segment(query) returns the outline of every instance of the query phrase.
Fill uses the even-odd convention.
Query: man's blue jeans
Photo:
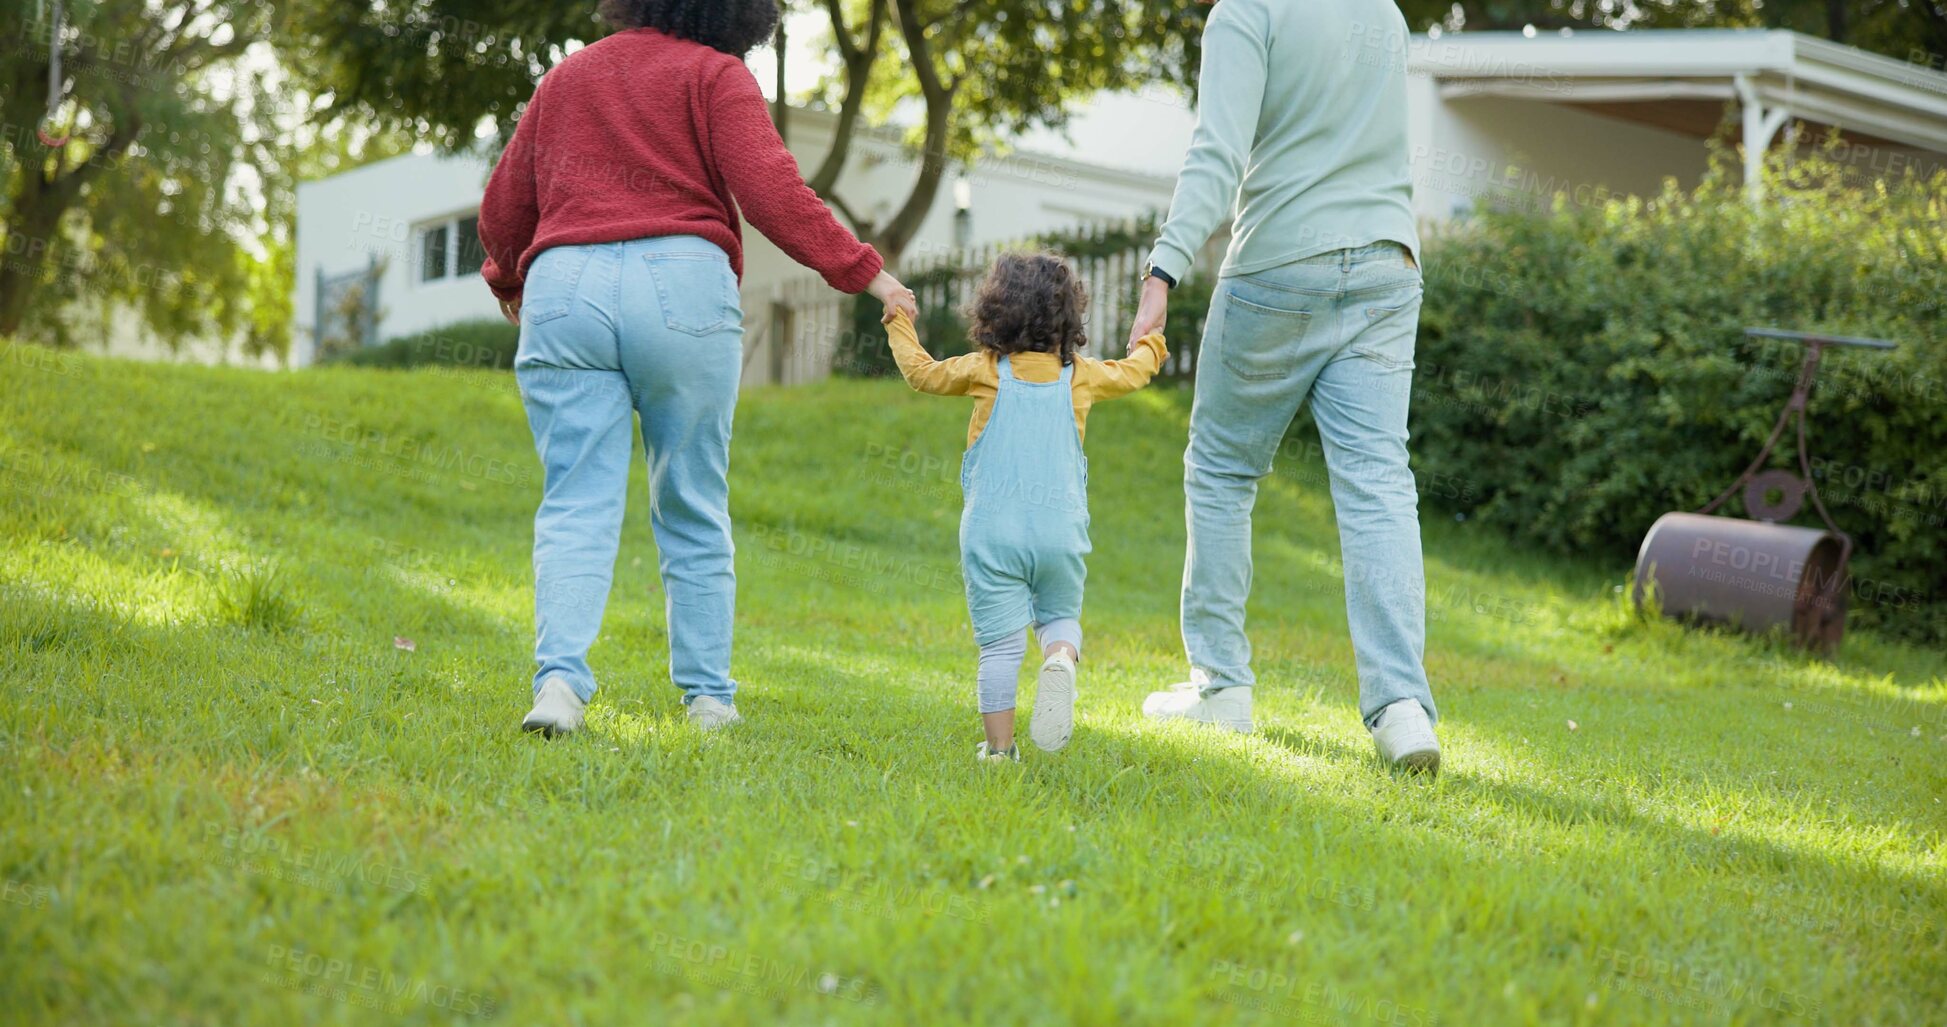
[[[735,589],[727,475],[732,422],[742,362],[742,319],[736,278],[722,249],[698,237],[674,236],[607,244],[556,247],[543,252],[529,268],[523,300],[516,375],[544,472],[544,493],[535,521],[534,561],[537,632],[535,688],[547,677],[561,675],[585,701],[597,687],[586,656],[599,631],[618,551],[632,447],[632,414],[638,414],[648,460],[651,513],[665,595],[671,678],[688,700],[703,694],[731,702],[736,685],[729,674]]]
[[[1182,631],[1193,678],[1207,691],[1255,684],[1244,616],[1252,579],[1251,518],[1259,481],[1269,473],[1290,423],[1307,398],[1321,437],[1339,529],[1348,620],[1359,675],[1361,715],[1369,723],[1389,702],[1412,697],[1436,715],[1423,665],[1425,592],[1415,481],[1407,463],[1407,419],[1422,282],[1404,247],[1388,243],[1324,254],[1261,272],[1223,277],[1215,292],[1199,355],[1185,472],[1188,543],[1181,602]]]

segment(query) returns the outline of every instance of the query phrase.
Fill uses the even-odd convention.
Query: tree
[[[65,31],[53,42],[53,20],[22,11],[21,43],[0,62],[0,115],[11,129],[0,140],[0,211],[6,259],[0,266],[0,335],[22,332],[59,344],[75,341],[68,315],[86,301],[133,306],[158,336],[171,343],[257,324],[250,303],[265,292],[250,285],[262,259],[242,241],[263,235],[265,226],[249,194],[247,166],[274,167],[277,106],[260,77],[243,71],[239,57],[268,38],[283,0],[70,0]],[[57,145],[44,145],[32,130],[46,114],[49,68],[57,44],[62,60],[64,100],[52,125]],[[282,350],[282,332],[250,331],[254,344]]]

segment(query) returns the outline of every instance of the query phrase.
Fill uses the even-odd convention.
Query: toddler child
[[[960,532],[963,577],[979,660],[976,691],[986,737],[976,749],[980,760],[1020,760],[1014,737],[1016,683],[1031,624],[1044,653],[1029,734],[1038,748],[1053,752],[1065,747],[1072,733],[1086,553],[1090,552],[1083,433],[1091,404],[1125,395],[1147,384],[1168,354],[1161,334],[1144,336],[1124,360],[1104,361],[1082,357],[1086,288],[1060,257],[1045,253],[1009,253],[997,259],[966,311],[975,353],[934,361],[921,346],[905,312],[889,312],[886,321],[892,353],[907,383],[917,391],[946,396],[968,395],[975,399],[961,475],[963,510]]]

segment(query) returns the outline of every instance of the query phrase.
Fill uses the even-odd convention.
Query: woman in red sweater
[[[727,477],[731,425],[742,362],[740,213],[783,250],[845,293],[869,292],[892,309],[913,310],[913,295],[884,270],[881,256],[842,227],[806,184],[779,137],[743,55],[771,35],[779,16],[775,0],[603,0],[602,13],[619,31],[565,59],[541,80],[491,177],[478,218],[487,282],[521,332],[515,371],[545,474],[534,545],[537,633],[534,705],[522,726],[551,735],[576,730],[596,686],[586,656],[599,631],[619,544],[631,448],[632,413],[640,416],[667,612],[671,675],[697,725],[710,730],[737,722],[730,662],[735,585]]]

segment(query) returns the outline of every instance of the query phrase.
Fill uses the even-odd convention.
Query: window
[[[478,236],[478,214],[468,214],[419,225],[419,282],[434,282],[449,278],[464,278],[478,274],[485,262],[485,253]]]
[[[430,227],[422,231],[421,242],[421,281],[432,281],[447,277],[447,236],[449,228],[446,224]]]
[[[480,241],[477,216],[467,216],[456,221],[456,232],[458,236],[456,274],[463,277],[477,275],[481,270],[485,261],[484,247]]]

